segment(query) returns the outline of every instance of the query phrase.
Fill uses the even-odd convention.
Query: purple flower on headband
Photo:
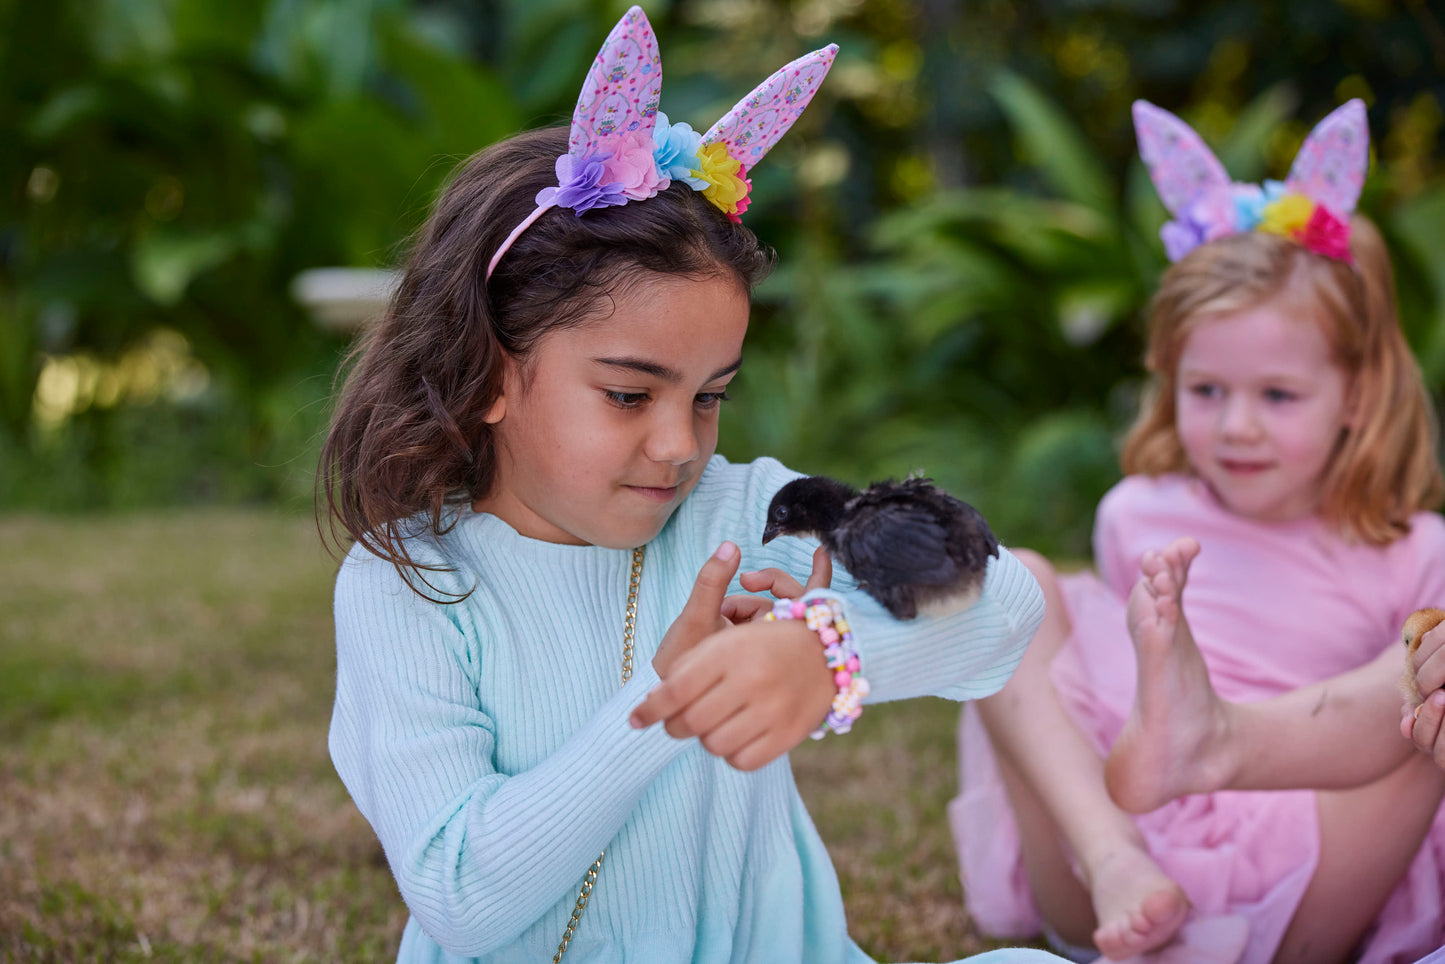
[[[1177,261],[1199,244],[1237,233],[1239,213],[1236,195],[1232,185],[1225,189],[1208,191],[1196,198],[1176,219],[1165,224],[1160,230],[1169,260]]]
[[[1177,262],[1204,241],[1203,226],[1190,220],[1171,220],[1163,225],[1160,230],[1160,235],[1165,247],[1167,256],[1170,262]]]
[[[559,185],[542,189],[535,198],[538,206],[551,205],[573,209],[578,215],[593,208],[624,205],[628,200],[620,183],[613,182],[602,183],[602,179],[606,172],[605,162],[611,155],[607,153],[595,153],[579,158],[564,153],[558,157],[555,167]]]
[[[653,156],[660,177],[687,182],[695,190],[703,190],[710,183],[692,173],[700,168],[698,156],[702,135],[685,122],[670,123],[665,113],[658,110],[656,124],[653,130]]]

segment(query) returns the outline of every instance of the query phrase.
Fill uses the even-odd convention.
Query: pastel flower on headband
[[[1349,246],[1350,232],[1350,225],[1336,217],[1322,205],[1317,205],[1297,239],[1306,248],[1347,263],[1352,263],[1352,257]]]
[[[698,152],[702,141],[702,135],[685,122],[670,124],[666,114],[659,111],[653,132],[654,150],[654,159],[660,178],[684,181],[696,190],[701,190],[708,185],[703,179],[694,175],[693,171],[699,168]]]
[[[736,203],[735,211],[728,214],[729,219],[736,223],[742,222],[740,217],[748,209],[751,199],[752,182],[747,176],[747,167],[741,164],[736,176],[742,180],[745,187],[745,193]]]
[[[607,162],[609,154],[594,154],[579,158],[565,153],[557,159],[555,169],[560,185],[542,189],[535,198],[538,205],[567,207],[580,214],[593,208],[626,204],[627,199],[620,183],[602,181],[608,174]]]
[[[795,123],[830,70],[838,49],[834,43],[794,60],[768,77],[701,136],[685,123],[671,123],[659,107],[662,72],[656,37],[641,7],[631,7],[608,35],[587,74],[573,114],[567,154],[557,161],[558,186],[543,189],[536,197],[537,208],[513,230],[493,254],[487,269],[487,278],[516,239],[550,207],[568,207],[579,216],[592,209],[648,200],[678,180],[699,192],[735,222],[748,207],[751,184],[746,175]]]
[[[669,186],[670,179],[659,174],[654,155],[654,144],[651,135],[640,131],[629,132],[618,141],[614,153],[605,163],[608,178],[621,185],[622,192],[628,200],[642,200],[652,197]]]
[[[1316,205],[1312,200],[1297,194],[1290,194],[1264,205],[1261,221],[1258,226],[1259,231],[1290,237],[1296,239],[1312,215]]]
[[[1231,182],[1221,163],[1190,127],[1174,115],[1142,100],[1135,102],[1133,112],[1140,153],[1160,197],[1173,218],[1160,229],[1168,258],[1176,262],[1200,244],[1233,234],[1262,231],[1286,237],[1319,254],[1351,264],[1349,218],[1356,205],[1368,165],[1368,130],[1363,102],[1355,98],[1325,117],[1306,138],[1284,182],[1266,181],[1261,185]]]
[[[728,153],[726,146],[720,143],[712,143],[703,147],[698,153],[699,167],[693,172],[708,184],[702,192],[708,200],[735,220],[740,213],[738,203],[746,201],[751,184],[744,179],[742,163]]]

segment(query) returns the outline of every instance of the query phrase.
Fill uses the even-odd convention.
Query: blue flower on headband
[[[685,122],[671,124],[665,113],[658,111],[653,133],[654,147],[654,157],[659,177],[683,181],[697,191],[707,187],[709,182],[692,174],[701,168],[697,157],[703,136]]]
[[[559,207],[570,208],[579,215],[593,208],[625,205],[628,199],[623,192],[623,185],[617,182],[601,183],[605,170],[604,161],[610,157],[610,153],[595,153],[579,158],[565,152],[557,158],[555,169],[560,186],[543,188],[535,198],[538,205],[554,204]]]
[[[1241,232],[1252,232],[1263,218],[1263,211],[1267,200],[1264,192],[1259,185],[1242,183],[1236,183],[1231,186],[1234,209],[1235,228]]]

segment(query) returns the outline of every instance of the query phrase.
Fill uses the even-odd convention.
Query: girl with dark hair
[[[770,496],[796,475],[770,459],[735,466],[715,454],[719,409],[741,364],[751,291],[770,259],[737,217],[747,205],[747,173],[804,108],[837,49],[822,49],[780,70],[704,136],[656,111],[660,64],[647,19],[634,7],[615,28],[588,75],[571,129],[523,133],[470,159],[446,190],[420,236],[388,314],[360,346],[323,452],[321,478],[331,520],[355,540],[336,582],[337,692],[329,744],[338,773],[378,836],[411,914],[400,948],[401,961],[557,961],[570,949],[579,961],[867,961],[847,934],[837,877],[793,783],[785,753],[811,732],[846,731],[868,701],[934,694],[963,700],[997,691],[1015,667],[1043,612],[1034,578],[1007,553],[991,566],[981,600],[964,614],[899,623],[850,583],[833,589],[825,554],[804,588],[784,573],[808,571],[812,548],[796,539],[778,539],[756,553],[759,570],[737,577],[741,542],[759,539]],[[991,961],[1053,960],[1040,950],[984,954]],[[726,596],[735,587],[781,597]]]

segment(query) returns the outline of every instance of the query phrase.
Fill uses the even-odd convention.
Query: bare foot
[[[1144,849],[1132,846],[1113,851],[1091,868],[1085,868],[1096,917],[1100,924],[1092,935],[1095,945],[1106,958],[1123,959],[1160,947],[1171,940],[1184,922],[1190,909],[1190,902],[1181,887],[1167,876]]]
[[[1111,797],[1122,809],[1137,813],[1148,812],[1179,796],[1219,789],[1227,775],[1228,719],[1224,705],[1213,689],[1208,672],[1183,615],[1181,598],[1190,565],[1200,550],[1194,539],[1178,539],[1159,553],[1147,553],[1141,563],[1142,576],[1128,600],[1127,619],[1137,658],[1138,685],[1131,713],[1105,764],[1105,782]]]

